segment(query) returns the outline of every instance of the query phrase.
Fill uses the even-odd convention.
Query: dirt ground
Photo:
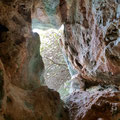
[[[68,68],[64,60],[62,52],[58,42],[59,38],[60,37],[62,33],[58,32],[60,33],[57,34],[53,32],[53,35],[51,32],[43,35],[42,33],[43,36],[41,36],[41,55],[42,55],[45,66],[45,71],[44,75],[46,84],[49,88],[53,89],[58,90],[62,84],[68,80],[70,80],[70,75],[68,69]]]

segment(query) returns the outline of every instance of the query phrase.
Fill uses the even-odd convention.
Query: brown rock
[[[0,2],[0,38],[0,120],[56,120],[67,120],[69,119],[67,110],[61,100],[58,93],[46,87],[41,87],[42,84],[44,84],[44,80],[43,76],[44,70],[44,64],[40,55],[39,49],[40,47],[40,39],[37,33],[33,34],[31,28],[31,14],[33,3],[31,0],[11,0],[13,1],[7,0],[3,0],[1,1]]]
[[[30,0],[1,0],[0,3],[0,119],[11,120],[57,120],[69,120],[68,113],[61,100],[58,93],[45,87],[40,87],[44,82],[43,74],[44,72],[44,65],[41,57],[39,51],[39,47],[40,42],[38,34],[32,34],[31,25],[31,18],[37,18],[40,23],[42,27],[46,25],[59,28],[63,22],[65,26],[65,38],[62,42],[62,47],[66,53],[67,57],[80,76],[77,78],[81,85],[82,90],[87,86],[83,83],[87,81],[88,86],[92,83],[113,84],[120,85],[120,11],[119,0],[115,1],[116,0],[73,0],[69,1],[63,0],[38,0],[34,1]],[[117,91],[113,91],[105,90],[91,93],[84,91],[73,93],[69,98],[68,104],[69,106],[70,118],[74,120],[101,120],[118,120],[120,117],[120,93]],[[83,82],[79,81],[82,77]]]
[[[119,120],[120,116],[120,92],[116,92],[109,90],[106,90],[102,91],[97,91],[90,93],[91,92],[79,91],[81,92],[76,92],[71,95],[70,96],[67,101],[69,110],[69,112],[71,120]]]

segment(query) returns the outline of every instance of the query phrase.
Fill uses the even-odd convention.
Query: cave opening
[[[50,88],[55,90],[59,92],[61,96],[66,96],[64,95],[68,94],[68,90],[67,90],[70,85],[69,81],[71,78],[70,72],[69,71],[69,67],[66,60],[65,56],[62,50],[61,42],[60,41],[64,39],[64,25],[60,25],[62,26],[58,29],[53,28],[45,29],[44,30],[37,27],[38,28],[33,27],[32,31],[34,32],[32,33],[38,33],[40,37],[40,53],[42,57],[44,64],[45,68],[44,75],[45,81],[45,85],[46,85]],[[67,88],[64,87],[67,85]],[[38,25],[39,27],[39,24]]]

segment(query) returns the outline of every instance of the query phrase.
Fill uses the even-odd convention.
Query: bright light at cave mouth
[[[53,29],[53,28],[47,30],[43,30],[39,29],[36,28],[36,29],[31,30],[35,33],[36,31],[39,35],[40,34],[47,32],[50,32],[51,30],[58,31],[57,29]],[[59,29],[60,30],[62,30],[63,32],[64,28],[64,26],[63,23]]]
[[[58,42],[60,38],[63,38],[64,34],[63,36],[64,32],[63,34],[64,30],[64,25],[60,25],[62,26],[58,29],[56,29],[50,28],[52,29],[43,30],[38,28],[34,28],[32,31],[34,32],[32,33],[38,33],[40,37],[41,45],[40,49],[42,50],[46,48],[48,44],[52,44],[53,39],[56,39]]]
[[[60,49],[61,45],[60,40],[64,40],[64,25],[61,25],[59,29],[52,28],[50,29],[45,30],[38,28],[37,27],[32,30],[34,33],[38,33],[40,37],[40,53],[44,62],[45,68],[44,76],[46,85],[50,88],[55,90],[59,92],[59,90],[61,95],[64,90],[63,90],[65,82],[70,79],[70,76],[69,71],[67,65],[65,67],[66,61],[65,63],[64,57],[62,51],[62,49]],[[64,64],[64,68],[63,66]],[[62,85],[63,87],[61,87]]]

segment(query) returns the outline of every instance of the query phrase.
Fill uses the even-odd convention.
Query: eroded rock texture
[[[44,29],[55,28],[55,29],[60,27],[62,23],[60,15],[59,4],[60,4],[60,0],[35,0],[34,2],[33,9],[32,20],[33,18],[32,23],[32,28],[35,29],[33,28]]]
[[[44,72],[44,65],[41,57],[39,51],[40,42],[38,34],[33,34],[31,31],[31,17],[36,19],[42,29],[53,27],[59,28],[61,24],[65,24],[65,40],[62,40],[61,43],[62,48],[65,53],[66,57],[70,61],[72,66],[78,71],[78,75],[76,81],[80,83],[82,82],[78,80],[87,81],[88,87],[90,83],[97,84],[102,83],[105,84],[113,84],[120,85],[120,0],[35,0],[37,1],[29,0],[1,0],[0,3],[0,120],[27,120],[25,119],[34,120],[69,120],[68,112],[61,101],[58,93],[45,87],[40,87],[44,82],[43,74]],[[75,93],[70,96],[68,100],[69,110],[71,119],[80,120],[94,120],[98,119],[111,120],[116,120],[120,119],[119,110],[120,112],[120,93],[116,91],[103,90],[105,91],[99,91],[92,93],[85,91]],[[82,85],[82,91],[86,87],[84,83]]]
[[[31,13],[33,6],[33,1],[31,0],[1,0],[0,3],[0,120],[56,120],[68,120],[68,113],[61,100],[58,93],[45,87],[41,87],[42,84],[44,84],[44,80],[43,76],[44,70],[44,65],[39,50],[40,52],[39,46],[40,48],[40,40],[38,34],[33,34],[31,31]]]
[[[70,119],[73,120],[119,120],[120,118],[120,92],[112,90],[112,92],[110,89],[106,89],[106,90],[95,91],[89,92],[88,91],[84,92],[76,92],[69,96],[67,102],[69,109]]]
[[[66,1],[63,6],[65,7],[60,11],[65,14],[61,17],[67,18],[64,20],[65,24],[65,41],[63,41],[63,45],[69,59],[73,65],[78,71],[82,76],[84,78],[90,81],[98,81],[99,83],[103,83],[120,85],[120,5],[119,1],[115,0],[75,0],[77,1],[72,0],[70,1]],[[66,11],[64,10],[67,9]]]

